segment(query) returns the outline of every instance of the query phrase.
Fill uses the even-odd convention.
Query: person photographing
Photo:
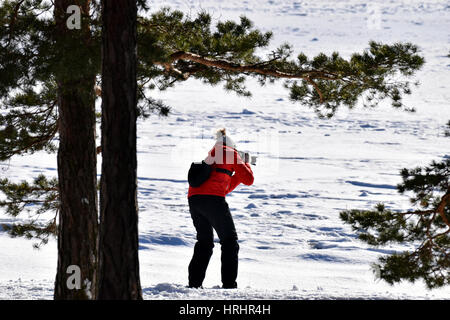
[[[197,233],[197,241],[194,247],[194,252],[188,268],[189,276],[189,287],[199,289],[202,285],[211,256],[213,252],[214,242],[213,230],[215,230],[219,238],[221,246],[221,272],[222,288],[228,289],[237,288],[238,260],[238,254],[239,250],[238,239],[233,219],[228,205],[225,199],[226,195],[231,192],[241,183],[249,186],[253,184],[254,178],[247,155],[244,160],[237,150],[234,142],[226,133],[226,129],[219,129],[216,134],[216,141],[203,163],[207,167],[208,173],[207,179],[198,186],[189,185],[188,196],[189,208],[193,223]]]

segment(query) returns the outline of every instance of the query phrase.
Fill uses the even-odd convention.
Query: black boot
[[[221,241],[221,247],[222,251],[221,258],[221,268],[223,288],[230,289],[237,288],[236,280],[238,272],[238,258],[239,246],[236,238],[231,238]]]
[[[221,287],[224,289],[236,289],[237,287],[237,283],[235,282],[231,284],[225,284]]]
[[[189,274],[189,288],[197,288],[201,287],[204,279],[205,275],[213,250],[214,245],[213,242],[205,241],[197,241],[194,248],[194,253],[191,261],[188,268]]]

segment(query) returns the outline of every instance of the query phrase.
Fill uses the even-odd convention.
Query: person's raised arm
[[[228,189],[228,193],[232,191],[241,183],[245,184],[246,185],[252,185],[254,181],[254,176],[249,163],[245,163],[237,152],[235,150],[235,162],[236,164],[234,168],[235,172],[235,173],[231,178],[230,184]]]

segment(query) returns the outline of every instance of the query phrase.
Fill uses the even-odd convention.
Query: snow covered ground
[[[364,50],[370,40],[386,42],[409,41],[419,45],[426,60],[425,68],[416,75],[422,84],[404,102],[418,111],[412,114],[393,110],[387,101],[374,110],[340,110],[332,120],[320,120],[304,106],[291,103],[281,83],[262,88],[252,81],[248,83],[254,95],[253,99],[241,98],[224,92],[220,87],[212,88],[192,80],[167,91],[151,93],[173,107],[173,114],[167,118],[153,117],[139,123],[138,142],[140,229],[140,267],[144,298],[149,299],[450,299],[450,288],[428,291],[422,283],[403,283],[392,287],[375,279],[370,266],[381,255],[405,249],[397,246],[372,248],[359,241],[349,227],[339,220],[339,211],[352,208],[371,208],[381,200],[390,208],[402,210],[409,208],[408,197],[397,194],[394,186],[401,181],[398,170],[427,164],[432,160],[450,156],[449,140],[443,137],[443,126],[450,118],[450,58],[446,57],[450,50],[450,1],[366,1],[358,0],[336,1],[256,1],[165,1],[153,0],[152,11],[165,4],[192,14],[204,9],[216,19],[235,19],[244,14],[265,31],[271,30],[275,33],[272,48],[284,42],[293,44],[296,52],[302,51],[309,55],[338,51],[344,56]],[[227,199],[233,214],[240,241],[239,290],[220,290],[220,244],[216,245],[202,290],[187,289],[187,268],[195,241],[195,234],[187,207],[187,171],[191,162],[201,160],[211,148],[215,129],[225,126],[240,148],[258,156],[254,186],[239,186]],[[51,299],[56,266],[56,243],[54,239],[39,251],[32,249],[32,241],[9,238],[0,228],[0,299]],[[56,156],[40,153],[31,156],[17,157],[1,164],[1,175],[17,180],[30,179],[40,173],[56,177]],[[0,212],[0,223],[14,223],[12,219]]]

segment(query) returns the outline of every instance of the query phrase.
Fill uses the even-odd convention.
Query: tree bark
[[[138,226],[137,181],[136,132],[137,106],[137,82],[136,73],[137,63],[136,44],[137,32],[136,25],[137,13],[136,0],[102,0],[102,7],[103,31],[102,70],[102,169],[100,200],[99,274],[98,299],[142,299],[142,292],[140,283],[138,251]]]
[[[54,299],[92,299],[96,297],[96,274],[98,223],[95,130],[95,97],[93,88],[95,83],[95,70],[82,71],[75,67],[80,64],[79,48],[88,48],[90,33],[89,26],[85,23],[80,30],[69,30],[66,25],[66,20],[69,16],[66,12],[68,6],[73,4],[73,0],[56,0],[54,11],[56,26],[55,38],[56,42],[56,47],[59,52],[60,63],[56,76],[58,87],[59,135],[59,147],[57,156],[60,204],[58,232],[58,259],[54,295]],[[79,266],[81,288],[71,288],[67,283],[72,274],[67,272],[70,265]],[[77,4],[81,7],[83,15],[89,12],[89,0],[80,0]]]

